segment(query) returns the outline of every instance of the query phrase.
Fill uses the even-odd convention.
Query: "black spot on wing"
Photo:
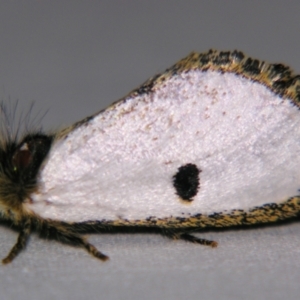
[[[202,171],[194,164],[189,163],[180,167],[179,167],[177,172],[173,177],[173,185],[176,191],[176,194],[181,198],[186,201],[192,201],[194,196],[196,196],[199,188],[200,182],[199,173]]]

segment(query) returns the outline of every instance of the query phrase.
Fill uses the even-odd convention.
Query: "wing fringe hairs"
[[[195,231],[212,228],[222,228],[263,224],[270,224],[300,217],[300,195],[290,196],[278,203],[268,203],[248,209],[232,209],[208,213],[197,211],[188,215],[178,216],[172,216],[164,217],[150,216],[146,218],[134,219],[120,217],[113,220],[105,219],[89,220],[77,222],[58,220],[42,217],[29,207],[35,201],[32,195],[40,193],[40,181],[41,171],[48,162],[53,144],[64,141],[77,129],[85,126],[97,116],[104,112],[112,110],[138,96],[145,95],[151,96],[157,89],[166,85],[170,79],[197,70],[202,72],[213,71],[220,73],[232,73],[263,85],[282,99],[289,99],[294,106],[300,107],[300,77],[293,74],[291,69],[281,64],[267,64],[258,60],[252,59],[237,51],[229,52],[221,52],[210,50],[205,54],[192,53],[161,74],[151,78],[124,98],[113,104],[108,108],[71,126],[52,135],[48,135],[38,132],[28,134],[19,139],[8,134],[9,130],[3,129],[5,121],[0,120],[1,127],[0,146],[0,219],[9,222],[19,229],[19,236],[16,243],[2,262],[5,264],[11,262],[25,246],[32,231],[38,232],[42,238],[54,239],[64,243],[84,248],[93,256],[104,261],[108,259],[106,255],[100,252],[81,235],[93,232],[129,232],[142,230],[160,233],[173,239],[180,239],[191,242],[216,247],[218,242],[198,238],[190,234]],[[185,190],[190,188],[189,183],[184,181],[177,192],[178,197],[187,202],[192,202],[199,189],[198,185],[194,183],[192,192]]]

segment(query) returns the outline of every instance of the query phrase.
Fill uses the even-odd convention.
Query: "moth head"
[[[32,192],[36,189],[38,172],[49,151],[53,137],[38,133],[25,136],[20,142],[10,141],[2,142],[0,146],[0,209],[2,212],[6,208],[16,208],[20,207],[22,203],[28,196]]]

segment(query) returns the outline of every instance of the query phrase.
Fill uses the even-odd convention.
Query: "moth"
[[[43,237],[84,248],[93,256],[103,261],[109,258],[90,243],[83,235],[89,233],[136,231],[141,230],[157,232],[168,237],[216,247],[218,242],[197,238],[192,233],[203,229],[273,223],[298,217],[300,210],[300,77],[295,75],[289,68],[281,64],[269,64],[246,56],[240,51],[226,52],[210,51],[201,54],[192,53],[164,72],[153,77],[127,95],[104,110],[54,134],[35,132],[16,138],[2,130],[0,142],[0,217],[2,221],[9,222],[19,230],[19,238],[7,256],[1,261],[5,264],[11,262],[25,246],[29,236],[34,231]]]

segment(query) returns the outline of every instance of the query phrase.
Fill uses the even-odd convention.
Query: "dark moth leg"
[[[176,240],[180,239],[186,241],[199,244],[214,247],[212,248],[217,247],[218,243],[217,242],[205,239],[202,239],[189,234],[185,232],[180,232],[164,231],[163,234],[168,237],[172,239]]]
[[[66,244],[72,245],[76,247],[81,247],[86,249],[88,253],[97,258],[103,261],[109,260],[109,257],[102,253],[94,246],[90,243],[83,237],[77,233],[73,232],[70,226],[66,224],[58,222],[53,222],[45,222],[41,225],[40,232],[40,237],[48,239],[53,239]]]
[[[28,219],[22,224],[21,229],[16,243],[10,251],[8,255],[2,260],[2,263],[5,264],[10,263],[25,247],[28,240],[29,236],[31,232],[31,221],[32,220]]]

